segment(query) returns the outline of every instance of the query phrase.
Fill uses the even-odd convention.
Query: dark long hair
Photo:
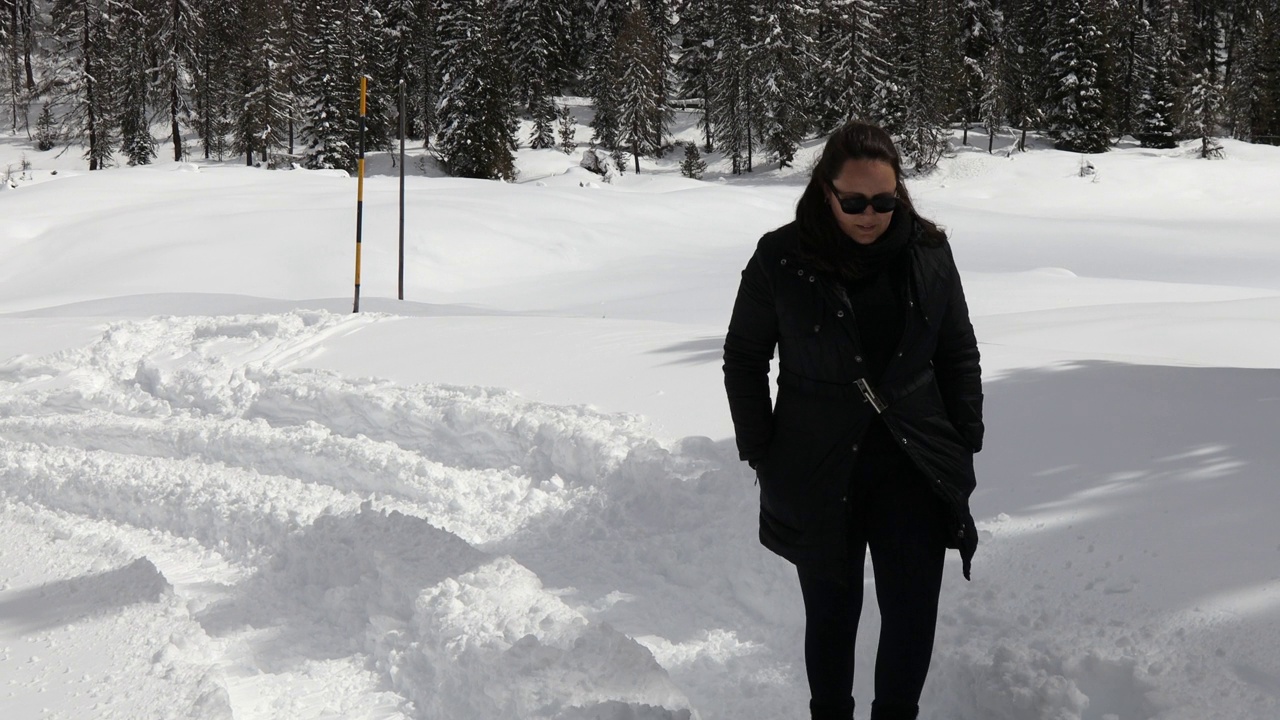
[[[819,161],[814,167],[808,184],[797,205],[796,220],[802,232],[800,251],[817,270],[839,276],[847,276],[851,271],[840,258],[848,255],[841,252],[841,246],[850,242],[838,225],[826,198],[825,190],[841,172],[847,160],[869,160],[886,162],[892,167],[896,178],[897,212],[913,218],[923,231],[919,241],[926,246],[939,246],[947,239],[946,233],[938,225],[916,213],[908,190],[904,183],[900,157],[891,137],[881,128],[870,123],[854,120],[843,125],[828,138]]]

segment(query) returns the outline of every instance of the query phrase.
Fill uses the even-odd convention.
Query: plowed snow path
[[[758,692],[779,710],[793,704],[797,668],[759,650],[769,639],[742,636],[774,604],[770,594],[795,592],[750,541],[752,487],[720,446],[690,441],[675,455],[645,436],[637,419],[527,402],[506,391],[444,386],[406,386],[287,368],[328,339],[380,320],[301,311],[271,316],[161,318],[115,324],[86,347],[38,358],[17,357],[0,366],[0,472],[7,522],[36,535],[49,531],[92,555],[109,580],[68,567],[59,575],[11,579],[8,585],[49,589],[57,578],[91,604],[47,618],[53,624],[80,617],[129,624],[122,612],[156,617],[166,636],[137,652],[146,666],[186,668],[150,672],[157,716],[202,718],[577,717],[599,716],[678,717],[688,714],[691,693]],[[714,688],[674,682],[650,647],[672,668],[736,660],[758,666],[744,688]],[[9,602],[6,617],[15,628],[44,618],[29,598]],[[48,712],[70,718],[111,708],[86,695]],[[725,592],[755,600],[756,607],[727,605],[712,598]],[[708,553],[721,555],[722,575],[707,577]],[[725,507],[724,484],[735,485],[734,506]],[[147,632],[147,621],[133,619],[134,632]],[[723,533],[744,536],[728,546]],[[49,680],[33,674],[33,689]]]

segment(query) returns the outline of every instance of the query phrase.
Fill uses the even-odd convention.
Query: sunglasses
[[[882,193],[869,198],[864,195],[859,194],[847,197],[836,197],[842,212],[849,215],[861,215],[869,205],[875,212],[880,214],[892,212],[897,208],[898,198],[893,193]]]

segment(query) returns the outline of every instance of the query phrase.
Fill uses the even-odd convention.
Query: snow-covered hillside
[[[753,477],[736,458],[719,369],[722,336],[740,271],[761,232],[786,222],[804,181],[801,171],[766,169],[755,177],[679,178],[672,157],[606,186],[555,151],[522,151],[522,183],[506,185],[413,175],[408,185],[407,302],[396,301],[396,179],[386,158],[375,158],[367,190],[362,314],[351,314],[355,180],[334,174],[175,163],[90,174],[10,139],[0,144],[0,168],[27,153],[31,174],[0,196],[0,546],[0,718],[439,718],[788,720],[807,716],[800,597],[792,568],[757,545]],[[983,538],[970,584],[949,558],[940,632],[921,718],[936,720],[1271,720],[1280,715],[1280,487],[1280,269],[1279,150],[1229,142],[1222,162],[1129,147],[1091,158],[1096,174],[1081,178],[1078,157],[1041,149],[1011,157],[964,149],[912,186],[922,210],[950,228],[983,350],[989,431],[973,505]],[[878,613],[868,602],[858,656],[859,717],[866,717]]]

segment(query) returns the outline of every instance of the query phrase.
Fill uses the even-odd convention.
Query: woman
[[[798,204],[795,221],[763,236],[743,273],[724,348],[725,381],[740,457],[755,469],[761,491],[760,542],[797,566],[806,614],[805,653],[813,720],[849,720],[853,713],[854,644],[862,600],[864,558],[869,546],[882,625],[876,661],[872,720],[914,719],[930,661],[946,547],[959,548],[966,579],[978,540],[967,502],[975,484],[972,455],[981,449],[983,433],[979,355],[960,280],[944,231],[914,211],[892,139],[877,126],[852,121],[831,136]],[[767,373],[776,346],[780,360],[777,403],[771,408]]]

